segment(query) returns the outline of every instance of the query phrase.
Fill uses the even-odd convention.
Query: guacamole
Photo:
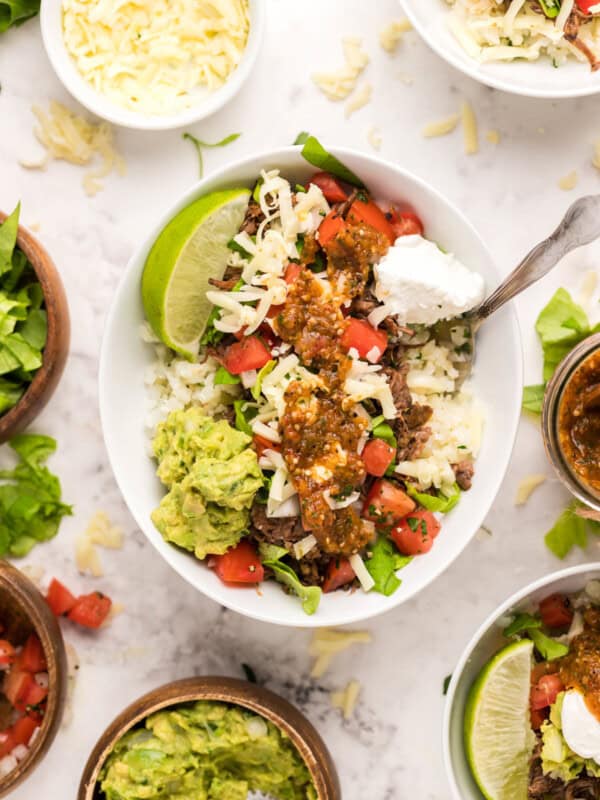
[[[277,800],[317,800],[317,795],[308,770],[297,749],[285,734],[270,722],[243,708],[218,702],[200,701],[178,706],[150,715],[142,726],[126,733],[119,741],[106,760],[99,777],[99,783],[106,800],[247,800],[249,792],[260,792]]]
[[[250,448],[251,437],[235,429],[225,420],[216,421],[205,415],[198,407],[171,412],[165,422],[159,424],[153,444],[154,453],[158,463],[157,476],[170,489],[152,515],[152,520],[164,539],[192,552],[201,560],[211,554],[222,554],[237,544],[248,529],[249,511],[256,493],[263,484],[263,476],[258,464],[255,451]]]

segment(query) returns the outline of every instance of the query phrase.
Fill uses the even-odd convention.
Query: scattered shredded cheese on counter
[[[319,678],[323,676],[329,667],[334,656],[355,644],[365,644],[371,642],[372,638],[368,631],[346,631],[324,628],[316,630],[309,648],[309,654],[317,658],[310,675],[314,678]]]
[[[104,574],[96,546],[112,549],[120,549],[123,544],[123,533],[121,529],[113,525],[108,517],[104,512],[98,511],[92,518],[83,534],[77,537],[75,546],[76,554],[76,564],[80,574],[90,574],[94,577],[100,577]]]
[[[28,169],[44,169],[51,159],[64,160],[75,165],[89,165],[98,155],[101,160],[101,165],[87,173],[82,180],[86,194],[92,196],[102,189],[102,184],[99,180],[107,175],[114,169],[123,176],[126,170],[124,159],[114,150],[112,128],[107,122],[91,123],[76,114],[57,101],[51,101],[48,113],[33,105],[32,110],[39,122],[39,126],[34,129],[35,136],[46,149],[46,156],[40,161],[35,162],[20,160],[21,166]]]
[[[594,151],[592,159],[593,166],[600,170],[600,140],[597,140],[594,144]]]
[[[423,137],[428,138],[443,136],[448,134],[455,130],[460,118],[459,114],[452,114],[447,118],[427,124],[423,130]]]
[[[559,179],[558,184],[559,188],[564,191],[571,191],[577,186],[578,182],[578,174],[576,170],[574,170],[563,177]]]
[[[369,62],[369,57],[362,47],[361,39],[354,37],[344,37],[342,43],[345,59],[344,66],[331,72],[321,72],[313,74],[312,78],[317,87],[331,100],[339,100],[347,98],[356,87],[357,79]]]
[[[598,287],[598,273],[593,270],[589,270],[583,277],[579,294],[580,304],[585,307],[591,306],[590,305]]]
[[[470,155],[475,154],[479,151],[478,132],[477,122],[473,108],[469,102],[465,101],[462,104],[461,111],[464,139],[465,154]]]
[[[110,609],[109,613],[104,621],[100,627],[106,627],[110,625],[113,619],[119,615],[124,612],[125,606],[122,604],[113,602]]]
[[[66,48],[83,78],[96,90],[118,105],[127,109],[155,115],[174,113],[194,106],[208,93],[222,86],[241,61],[247,43],[250,26],[247,0],[101,0],[63,0],[63,35]]]
[[[547,480],[546,475],[540,474],[532,474],[522,479],[518,486],[515,501],[515,505],[519,506],[526,504],[534,490]]]
[[[372,84],[365,81],[360,85],[356,91],[348,101],[345,108],[345,115],[347,119],[355,112],[362,108],[369,103],[372,95]]]
[[[403,34],[413,29],[409,20],[405,18],[400,19],[392,21],[381,30],[379,36],[380,45],[386,52],[391,53],[395,52],[399,43],[403,37]]]
[[[496,145],[500,143],[500,135],[499,131],[495,130],[488,130],[485,135],[486,140],[491,144]]]
[[[353,680],[347,684],[344,690],[340,691],[332,692],[330,696],[332,707],[342,710],[344,719],[348,720],[352,717],[357,703],[361,688],[360,682]]]
[[[368,142],[374,150],[378,151],[381,149],[382,141],[382,136],[380,130],[375,126],[371,126],[367,133],[367,140]]]

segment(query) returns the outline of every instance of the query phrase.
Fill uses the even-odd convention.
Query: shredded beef
[[[259,204],[252,198],[251,198],[248,205],[244,219],[240,228],[240,232],[244,232],[251,236],[255,235],[257,232],[260,224],[265,218]]]
[[[265,505],[254,502],[251,511],[251,518],[255,531],[255,537],[258,541],[262,541],[282,547],[291,548],[291,545],[303,538],[306,534],[301,525],[299,517],[293,517],[271,518],[267,517]]]
[[[406,378],[408,371],[408,365],[405,364],[395,369],[391,367],[384,367],[381,372],[387,376],[393,400],[398,414],[402,414],[412,406],[412,400],[409,388],[408,389]]]
[[[528,800],[600,800],[600,779],[587,775],[585,768],[580,777],[566,783],[543,773],[541,757],[541,736],[538,732],[538,742],[531,761],[528,792]]]
[[[474,463],[470,460],[464,460],[456,464],[452,465],[456,477],[456,481],[459,487],[463,490],[469,490],[472,485],[472,480],[474,473]]]
[[[600,60],[579,36],[579,30],[582,23],[590,19],[588,16],[582,13],[579,9],[575,8],[570,15],[565,24],[564,31],[564,35],[565,39],[582,52],[589,61],[592,71],[597,71],[600,67]]]
[[[239,277],[234,276],[230,278],[219,279],[211,278],[208,279],[209,284],[220,290],[229,291],[233,288],[239,279]]]

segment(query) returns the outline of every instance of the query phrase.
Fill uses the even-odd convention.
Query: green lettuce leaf
[[[328,172],[344,181],[353,185],[359,188],[365,188],[364,183],[356,175],[334,156],[327,151],[314,136],[308,135],[303,142],[303,148],[301,153],[305,160],[320,170]]]
[[[446,494],[439,490],[436,495],[432,495],[420,492],[411,484],[406,484],[407,493],[423,507],[429,511],[441,513],[447,513],[453,509],[460,500],[461,492],[460,487],[455,483],[452,488],[450,494]]]
[[[533,642],[536,648],[544,660],[551,661],[565,656],[569,651],[568,646],[561,643],[544,634],[539,630],[530,627],[527,631],[529,637]]]
[[[407,563],[399,560],[397,551],[391,541],[385,537],[380,536],[371,550],[372,555],[369,559],[365,561],[365,565],[375,583],[373,590],[386,596],[390,596],[398,589],[401,584],[401,580],[396,576],[396,571]]]
[[[301,600],[303,609],[307,615],[312,615],[317,611],[320,601],[322,592],[320,588],[315,586],[304,586],[300,581],[293,569],[279,560],[264,560],[262,566],[270,568],[273,572],[277,580],[285,585],[295,593]]]
[[[541,628],[542,624],[540,619],[536,618],[529,614],[525,613],[521,613],[516,615],[511,623],[504,629],[503,634],[507,638],[532,630]]]
[[[522,408],[527,411],[534,413],[541,413],[543,405],[543,401],[545,392],[545,384],[541,384],[537,385],[524,386],[523,395]]]
[[[251,393],[254,399],[258,402],[262,389],[262,383],[265,377],[271,373],[277,362],[274,360],[270,360],[259,370],[255,384],[251,389]]]
[[[12,259],[16,244],[18,229],[20,210],[20,202],[16,207],[0,226],[0,274],[4,274],[12,269]],[[2,10],[7,4],[0,1],[0,32],[2,29]]]
[[[214,380],[214,385],[235,385],[241,382],[240,376],[231,374],[224,366],[220,365],[215,373]]]
[[[14,25],[20,25],[28,19],[38,14],[40,7],[40,0],[0,0],[0,33],[4,32],[10,27]]]
[[[569,505],[561,514],[554,525],[546,535],[545,540],[546,545],[554,555],[563,560],[575,545],[583,549],[587,546],[587,532],[586,520],[576,514],[577,502],[573,501]]]

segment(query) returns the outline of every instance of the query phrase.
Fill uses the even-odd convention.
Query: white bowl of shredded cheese
[[[494,88],[524,96],[554,99],[590,95],[600,91],[600,17],[577,17],[578,0],[562,0],[560,11],[555,19],[547,18],[531,0],[511,0],[504,3],[499,0],[399,0],[414,27],[429,46],[451,65],[478,81]]]
[[[217,111],[237,93],[250,73],[259,51],[264,27],[264,0],[141,0],[135,3],[116,0],[44,0],[41,7],[41,27],[44,44],[50,60],[59,78],[73,97],[95,114],[117,125],[144,130],[164,130],[191,124]]]
[[[332,626],[360,621],[387,611],[416,595],[450,565],[477,532],[493,501],[508,465],[520,415],[522,384],[522,355],[517,320],[510,305],[493,316],[478,334],[477,357],[472,389],[484,409],[485,427],[476,464],[476,479],[453,511],[444,518],[444,526],[433,550],[423,557],[417,557],[401,574],[402,584],[392,596],[362,591],[324,594],[317,612],[312,617],[305,614],[297,598],[284,593],[274,581],[261,582],[260,591],[223,584],[211,568],[164,540],[150,518],[165,493],[156,475],[156,465],[149,456],[148,418],[152,411],[147,383],[156,367],[156,353],[143,338],[144,316],[141,293],[141,279],[148,253],[167,222],[198,197],[224,188],[245,187],[252,188],[261,171],[278,169],[292,184],[305,182],[316,171],[302,158],[299,147],[286,147],[273,152],[259,154],[221,169],[186,192],[148,231],[148,236],[131,259],[116,294],[105,328],[99,376],[99,399],[104,436],[111,464],[122,493],[137,523],[161,556],[194,587],[220,604],[248,616],[272,623],[303,627]],[[500,278],[488,249],[460,211],[428,185],[400,167],[351,150],[329,148],[331,152],[364,181],[374,197],[409,204],[424,223],[428,238],[455,254],[466,265],[479,272],[488,287],[496,286]],[[443,420],[455,430],[458,423],[449,411]]]

